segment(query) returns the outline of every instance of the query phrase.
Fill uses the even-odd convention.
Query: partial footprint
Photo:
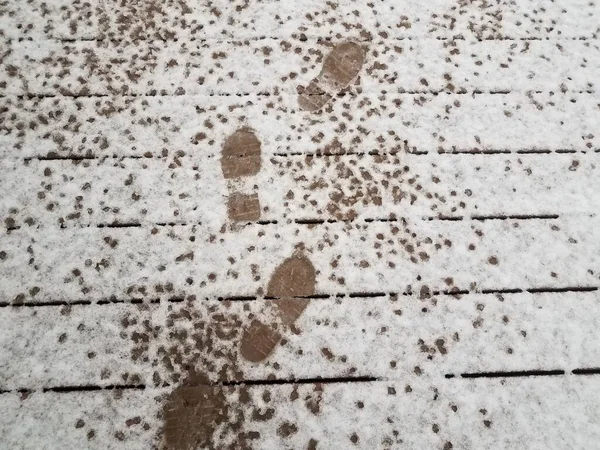
[[[164,410],[164,448],[170,450],[191,450],[199,448],[211,448],[214,430],[228,419],[228,407],[222,386],[210,386],[207,380],[192,378],[174,390],[168,397]]]
[[[261,169],[261,143],[250,128],[241,128],[227,138],[222,149],[221,165],[224,178],[228,181],[229,196],[227,208],[229,220],[236,222],[250,222],[259,220],[261,215],[260,201],[256,192],[240,192],[241,189],[247,191],[255,188],[253,186],[249,188],[244,187],[243,178],[255,176]]]
[[[310,83],[299,96],[298,101],[300,108],[308,111],[315,112],[324,107],[330,100],[342,90],[349,86],[352,81],[357,77],[364,63],[365,55],[363,49],[358,43],[352,42],[347,42],[336,45],[325,58],[322,69],[319,75],[314,79]]]
[[[165,411],[165,420],[164,437],[166,449],[181,450],[190,450],[198,448],[204,448],[212,443],[212,436],[217,425],[227,420],[226,407],[220,387],[204,386],[196,386],[190,387],[180,386],[175,389],[168,400],[168,407]]]
[[[267,296],[278,298],[270,302],[274,305],[276,314],[285,328],[291,327],[306,308],[310,300],[306,298],[297,298],[310,296],[315,293],[315,270],[310,260],[301,253],[296,253],[277,267],[270,280],[267,291]],[[255,319],[244,332],[241,344],[241,355],[246,359],[252,362],[260,362],[267,358],[274,350],[283,336],[276,328],[275,324],[265,324]]]

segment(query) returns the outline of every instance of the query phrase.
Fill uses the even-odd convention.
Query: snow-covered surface
[[[600,97],[597,85],[600,72],[600,3],[593,0],[284,1],[58,0],[49,2],[9,0],[0,5],[0,338],[0,448],[21,449],[262,449],[594,449],[600,441],[600,305]],[[302,110],[299,98],[341,42],[360,44],[365,60],[356,77],[318,112]],[[222,153],[239,129],[260,143],[259,165],[244,177],[224,179]],[[281,337],[264,361],[250,362],[241,350],[256,322],[273,325]],[[306,258],[315,280],[275,280],[291,256]],[[233,220],[231,199],[252,197],[251,219]],[[181,391],[195,410],[174,423]],[[296,319],[294,293],[297,287],[310,302]],[[166,437],[174,428],[181,437],[175,444]]]
[[[307,157],[301,156],[274,156],[264,160],[263,173],[256,181],[263,206],[262,220],[285,223],[290,220],[322,219],[325,214],[345,219],[351,209],[358,218],[386,218],[393,214],[399,217],[426,218],[439,216],[471,218],[495,216],[581,214],[597,210],[600,205],[600,161],[600,153],[572,154],[419,155],[403,153],[395,156],[357,155]],[[148,226],[156,223],[221,225],[226,211],[227,185],[218,181],[222,172],[217,157],[199,156],[180,159],[177,164],[165,158],[83,160],[75,164],[69,160],[48,161],[33,159],[24,165],[22,160],[3,161],[7,175],[0,180],[0,187],[6,193],[0,206],[0,215],[14,219],[14,226],[27,226],[28,222],[37,228],[71,227],[117,223],[143,223]],[[338,205],[330,198],[340,192],[354,199],[345,205]],[[363,194],[357,194],[357,181]],[[388,183],[390,176],[397,182]],[[211,200],[210,208],[204,205]]]
[[[597,397],[600,393],[597,381],[591,378],[570,377],[552,379],[470,380],[440,380],[434,383],[418,379],[353,385],[337,384],[263,387],[253,386],[248,388],[251,406],[240,406],[248,416],[274,411],[272,419],[244,424],[240,432],[260,433],[260,437],[252,442],[263,448],[305,449],[314,441],[318,448],[444,448],[512,449],[585,448],[600,439],[600,431],[597,420],[600,413]],[[5,444],[10,448],[24,447],[24,436],[39,449],[70,448],[152,448],[156,444],[151,431],[156,425],[157,401],[164,391],[152,390],[124,392],[120,398],[110,391],[87,393],[35,393],[23,401],[18,394],[1,395],[0,402],[3,410],[12,412],[0,416],[0,424]],[[215,439],[215,445],[226,448],[232,436]],[[286,437],[284,432],[291,424],[297,424]],[[354,435],[359,436],[356,445],[351,440]],[[144,430],[146,424],[152,428]]]
[[[600,350],[594,338],[596,319],[589,313],[597,300],[595,293],[467,294],[458,299],[450,294],[422,300],[414,296],[339,299],[315,299],[297,322],[302,334],[288,336],[288,341],[264,364],[240,364],[246,379],[264,379],[273,375],[280,379],[328,377],[342,377],[350,373],[402,380],[413,376],[415,367],[420,367],[424,378],[439,379],[448,374],[472,373],[484,369],[488,371],[512,371],[533,368],[570,370],[583,367],[600,357]],[[2,316],[2,362],[19,360],[19,364],[2,364],[5,388],[17,389],[23,386],[42,388],[46,386],[98,384],[114,385],[122,383],[122,378],[137,376],[140,382],[152,384],[152,371],[144,369],[159,362],[158,348],[169,343],[169,329],[160,328],[148,350],[149,365],[127,357],[135,347],[132,337],[137,328],[123,330],[123,317],[142,323],[146,319],[152,327],[164,327],[164,317],[183,308],[180,304],[165,302],[148,306],[131,304],[81,305],[72,306],[67,314],[65,306],[48,306],[36,315],[36,308],[15,308]],[[265,300],[236,302],[229,305],[199,299],[190,306],[200,312],[200,317],[179,322],[179,327],[192,327],[210,314],[210,307],[217,308],[213,314],[238,314],[245,326],[250,322],[248,306],[259,312]]]
[[[345,95],[326,109],[308,116],[297,108],[297,94],[287,92],[272,96],[253,94],[241,97],[216,95],[143,97],[37,97],[33,99],[10,96],[4,99],[6,137],[0,155],[6,159],[41,157],[158,157],[171,159],[212,157],[218,165],[218,156],[226,137],[239,127],[250,126],[262,143],[264,156],[297,154],[308,155],[338,151],[367,153],[424,152],[519,152],[593,151],[600,147],[600,137],[594,133],[600,117],[597,96],[585,93],[557,90],[552,93],[514,92],[498,94],[482,93],[395,93],[380,94],[370,91]]]

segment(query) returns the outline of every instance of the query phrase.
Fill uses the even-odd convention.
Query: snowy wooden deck
[[[0,5],[0,314],[0,448],[13,449],[366,449],[594,449],[600,441],[600,94],[600,4],[593,0],[518,0],[276,1],[6,1]]]

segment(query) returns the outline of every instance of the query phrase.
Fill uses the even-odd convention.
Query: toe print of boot
[[[261,215],[261,210],[259,198],[257,192],[249,192],[255,187],[244,187],[250,177],[257,175],[261,167],[261,143],[252,130],[248,128],[241,128],[227,138],[222,149],[221,165],[223,176],[227,180],[229,193],[227,205],[228,219],[233,222],[251,222],[259,220]]]
[[[358,43],[352,42],[347,42],[336,45],[325,58],[322,69],[319,75],[314,79],[310,83],[299,96],[298,101],[300,108],[311,112],[315,112],[321,109],[336,95],[342,90],[349,86],[353,80],[357,77],[364,63],[365,57],[364,51]]]
[[[296,321],[307,307],[310,300],[302,297],[314,296],[316,283],[315,276],[315,270],[310,260],[301,253],[296,253],[278,266],[271,277],[267,291],[267,297],[276,297],[271,301],[272,306],[284,329],[290,328]],[[274,324],[267,324],[255,319],[243,333],[240,351],[243,357],[252,362],[259,362],[265,360],[274,350],[283,337]]]

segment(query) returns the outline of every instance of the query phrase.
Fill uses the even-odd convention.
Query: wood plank
[[[164,38],[179,37],[227,37],[236,39],[261,38],[269,35],[264,30],[276,30],[284,35],[304,33],[321,37],[356,36],[366,38],[378,32],[385,32],[401,37],[431,34],[445,37],[464,34],[483,38],[507,35],[518,37],[543,36],[577,37],[597,32],[597,6],[584,0],[571,1],[567,0],[556,1],[541,8],[533,1],[496,5],[485,3],[464,3],[457,5],[453,0],[434,0],[425,5],[414,0],[405,0],[395,4],[379,3],[365,8],[353,1],[345,1],[333,4],[324,4],[316,0],[306,0],[292,4],[288,2],[268,0],[242,4],[221,2],[209,5],[195,4],[191,2],[172,4],[170,8],[160,10],[148,8],[147,3],[135,4],[112,0],[105,2],[105,12],[108,19],[109,37],[136,39],[154,37]]]
[[[301,249],[311,260],[317,272],[317,291],[321,293],[356,292],[371,292],[375,285],[380,292],[403,291],[416,284],[428,285],[432,290],[451,289],[445,280],[452,278],[452,284],[464,289],[525,288],[530,287],[596,285],[599,260],[600,229],[597,217],[565,216],[555,220],[411,221],[360,223],[337,223],[314,225],[283,224],[279,226],[250,225],[240,230],[197,226],[109,228],[72,228],[53,230],[20,229],[6,234],[2,240],[3,259],[0,263],[0,277],[7,281],[0,288],[0,298],[6,302],[33,302],[51,300],[126,298],[154,298],[163,294],[170,296],[196,295],[201,287],[203,296],[226,295],[262,295],[268,279],[277,265]]]
[[[44,393],[36,392],[26,395],[15,393],[0,395],[0,404],[4,412],[0,417],[0,430],[3,445],[7,448],[36,449],[76,448],[97,449],[147,449],[156,444],[155,437],[159,423],[156,418],[158,408],[153,398],[161,393],[150,389],[145,391],[108,391],[61,393],[51,392]]]
[[[527,94],[517,93],[496,95],[362,94],[356,92],[337,99],[324,112],[313,114],[297,110],[297,97],[284,94],[275,97],[254,95],[244,97],[196,96],[128,98],[49,98],[32,100],[5,98],[4,121],[0,138],[0,156],[14,158],[54,155],[61,156],[137,156],[218,155],[227,136],[242,126],[254,128],[266,155],[295,153],[308,154],[332,148],[351,150],[389,152],[405,149],[417,151],[495,150],[514,151],[529,149],[550,150],[565,149],[586,151],[600,148],[596,127],[600,117],[596,98],[588,94]]]
[[[0,68],[19,67],[19,72],[4,70],[0,71],[0,83],[7,83],[6,94],[53,95],[60,93],[67,95],[146,95],[155,93],[163,95],[192,95],[211,94],[242,95],[250,93],[279,91],[293,93],[301,86],[305,86],[320,72],[324,56],[328,54],[335,42],[311,39],[292,41],[283,38],[278,40],[222,41],[145,41],[139,42],[117,41],[23,41],[12,44],[12,52],[2,63]],[[379,38],[365,44],[366,60],[358,83],[363,92],[394,91],[538,91],[542,90],[569,91],[593,90],[595,83],[595,75],[600,69],[600,48],[595,41],[448,41],[429,38],[402,41]]]
[[[34,389],[66,385],[80,386],[91,385],[143,384],[149,382],[149,364],[133,357],[136,350],[145,344],[136,337],[126,333],[127,327],[134,322],[143,329],[143,323],[151,318],[149,310],[139,305],[115,305],[101,306],[48,306],[41,308],[5,308],[0,311],[0,322],[2,326],[0,357],[0,389]]]
[[[337,301],[313,300],[296,324],[300,333],[286,332],[284,341],[266,361],[269,368],[266,372],[280,379],[324,377],[363,376],[400,380],[408,379],[415,374],[437,380],[445,376],[466,373],[559,369],[568,371],[581,367],[596,367],[600,362],[600,344],[594,337],[594,320],[589,317],[590,311],[597,311],[600,298],[597,292],[586,293],[502,294],[468,294],[457,299],[447,296],[435,296],[422,300],[417,297],[348,299]],[[248,379],[263,378],[265,369],[259,364],[241,365]],[[574,329],[581,330],[581,334],[573,333]]]
[[[301,156],[263,158],[261,172],[247,181],[244,188],[258,193],[262,210],[260,221],[277,221],[309,219],[387,218],[391,215],[414,218],[443,216],[466,217],[593,213],[600,208],[600,201],[594,194],[600,190],[600,153],[574,154],[422,155],[402,154],[396,156],[352,155],[308,158]],[[195,158],[182,158],[175,163],[167,159],[86,160],[82,161],[56,160],[4,161],[5,172],[11,175],[0,180],[0,189],[6,193],[0,200],[0,215],[10,227],[29,226],[40,228],[62,226],[82,226],[118,223],[199,223],[216,226],[227,222],[227,200],[230,194],[218,160],[200,155]]]
[[[422,383],[416,378],[409,381],[351,384],[255,386],[227,390],[224,398],[228,401],[227,420],[211,437],[209,427],[203,436],[219,448],[240,448],[242,438],[250,436],[252,448],[306,448],[309,444],[321,449],[338,449],[340,445],[366,449],[387,448],[403,445],[412,448],[515,448],[526,442],[529,449],[584,448],[600,438],[600,411],[595,399],[600,392],[598,378],[566,377],[534,379],[486,380],[442,380],[435,383]],[[80,448],[147,448],[158,443],[160,438],[153,439],[160,425],[155,418],[162,406],[154,400],[155,392],[135,391],[115,399],[111,393],[35,394],[22,401],[15,395],[1,395],[0,400],[5,413],[0,422],[7,444],[30,442],[36,444],[25,448],[53,448],[64,445]],[[141,418],[140,423],[127,428],[126,420]],[[410,404],[409,408],[398,409],[398,401]],[[94,439],[87,441],[87,432],[96,431]],[[183,417],[181,421],[194,423],[194,417]],[[80,418],[85,425],[79,429],[74,426]],[[245,403],[238,401],[243,390]],[[235,421],[241,412],[245,419]],[[146,422],[150,427],[148,431],[142,430]]]
[[[263,422],[251,422],[247,429],[261,433],[256,446],[267,448],[304,448],[311,438],[318,442],[318,448],[335,449],[342,445],[366,449],[387,448],[403,445],[409,448],[514,448],[526,441],[528,448],[539,449],[572,447],[585,448],[586,443],[595,442],[600,433],[596,423],[600,412],[593,397],[598,391],[598,380],[509,380],[503,385],[500,380],[458,383],[448,380],[431,384],[410,380],[406,382],[352,385],[334,384],[317,388],[310,386],[270,386],[271,401],[265,404],[261,399],[265,388],[250,388],[249,415],[256,402],[263,407],[262,412],[269,408],[273,409],[273,419]],[[273,432],[285,423],[296,424],[297,432],[287,436]],[[398,402],[408,403],[411,407],[399,409]],[[351,439],[355,434],[358,439],[355,446]],[[296,397],[295,390],[299,400],[289,402]]]
[[[25,2],[5,2],[0,8],[0,25],[3,37],[14,39],[29,39],[36,40],[48,38],[65,39],[92,39],[100,37],[103,28],[101,24],[104,16],[104,11],[101,0],[76,1],[68,0],[55,0],[48,2],[41,0],[29,0]]]
[[[278,36],[304,33],[318,37],[360,36],[366,38],[378,33],[385,32],[402,37],[417,37],[430,34],[446,37],[466,35],[479,38],[502,37],[528,38],[549,36],[563,38],[589,36],[597,32],[597,5],[584,0],[562,0],[549,3],[542,8],[534,1],[494,4],[471,2],[459,4],[451,0],[434,0],[425,5],[414,0],[407,0],[392,4],[374,4],[364,9],[352,1],[345,1],[329,5],[313,0],[292,3],[269,0],[246,3],[217,2],[210,4],[185,1],[157,5],[149,1],[123,2],[119,0],[75,2],[60,1],[49,4],[40,0],[25,3],[11,2],[4,6],[0,17],[3,31],[9,37],[19,39],[27,38],[90,39],[98,38],[125,39],[221,38],[246,39],[269,37],[267,30],[278,30]]]
[[[242,330],[249,326],[253,318],[269,319],[271,308],[268,300],[217,303],[200,299],[190,302],[141,305],[126,304],[54,306],[11,308],[1,310],[2,337],[0,390],[38,389],[56,386],[98,386],[131,384],[160,385],[177,382],[186,372],[182,365],[188,364],[214,381],[280,379],[342,378],[349,375],[401,380],[413,376],[418,367],[419,375],[434,380],[464,373],[499,372],[552,369],[572,370],[583,367],[596,367],[600,362],[600,346],[594,337],[596,326],[594,316],[600,296],[597,292],[584,292],[497,294],[466,294],[457,298],[447,295],[356,298],[314,299],[296,323],[296,332],[283,329],[284,339],[269,358],[258,364],[246,361],[239,353]],[[183,330],[211,341],[210,345],[189,347]],[[162,349],[175,349],[167,363]]]
[[[596,33],[598,10],[597,5],[593,5],[582,0],[571,2],[567,0],[560,0],[541,6],[535,1],[524,1],[508,4],[508,2],[493,3],[483,2],[465,2],[458,4],[449,0],[441,0],[432,3],[433,6],[428,24],[428,32],[444,32],[487,39],[505,36],[518,38],[547,37],[552,36],[565,38],[577,36],[587,32]],[[416,10],[422,10],[423,5],[415,6]]]

